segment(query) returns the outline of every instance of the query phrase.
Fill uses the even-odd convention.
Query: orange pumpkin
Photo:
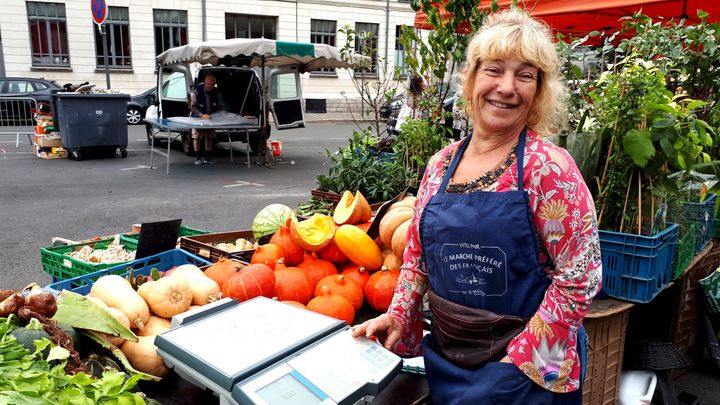
[[[339,249],[348,257],[350,261],[371,271],[380,268],[383,261],[380,249],[369,235],[357,227],[352,225],[342,225],[335,231],[335,241]]]
[[[366,300],[371,307],[377,311],[382,312],[386,312],[392,300],[393,294],[399,278],[399,273],[391,271],[387,268],[383,268],[371,276],[365,286],[364,291]]]
[[[287,267],[280,261],[276,264],[275,275],[275,295],[281,301],[297,301],[303,304],[307,304],[313,296],[313,290],[308,277],[304,271],[296,267]]]
[[[280,246],[273,243],[269,243],[264,245],[259,246],[255,251],[251,259],[251,264],[256,264],[260,263],[268,266],[272,269],[275,269],[276,263],[280,260],[285,258],[285,253],[284,249]]]
[[[210,278],[220,286],[223,286],[228,278],[235,274],[243,265],[239,262],[222,257],[218,261],[209,267],[204,272],[205,276]]]
[[[356,265],[352,264],[345,267],[341,272],[341,274],[348,278],[353,280],[359,284],[363,289],[367,282],[370,277],[370,273],[363,267]]]
[[[346,298],[338,294],[333,293],[329,287],[325,286],[320,291],[320,293],[307,304],[307,309],[341,320],[345,321],[348,325],[352,325],[355,315],[355,311],[351,302]]]
[[[363,300],[363,288],[355,281],[342,275],[331,275],[333,276],[328,276],[320,280],[315,287],[315,297],[321,293],[323,287],[326,286],[333,292],[343,296],[351,302],[355,311],[359,311],[362,306]]]
[[[356,226],[362,230],[367,233],[369,229],[372,224],[372,220],[366,222],[357,224]]]
[[[310,281],[310,285],[314,287],[319,281],[325,277],[338,274],[338,272],[336,267],[329,261],[317,258],[317,255],[314,253],[305,255],[305,259],[297,267],[305,271]]]
[[[335,224],[332,218],[326,215],[316,213],[311,217],[299,223],[296,219],[293,219],[290,225],[291,235],[294,242],[303,249],[310,251],[319,251],[326,247],[333,238],[335,230]]]
[[[223,285],[222,290],[224,296],[238,300],[242,302],[258,296],[273,297],[275,293],[275,275],[272,269],[267,265],[258,263],[249,265],[241,268],[228,278]]]
[[[350,191],[345,191],[333,212],[333,221],[339,225],[348,224],[356,224],[368,221],[371,216],[371,210],[369,204],[360,191],[356,191],[354,197]]]
[[[287,218],[285,224],[280,227],[273,235],[269,242],[277,245],[283,248],[286,266],[295,266],[299,264],[303,261],[304,249],[297,245],[293,240],[291,236],[291,231],[290,229],[292,218]]]
[[[318,252],[318,256],[323,259],[331,262],[337,265],[347,262],[347,258],[337,246],[334,239],[324,248]]]
[[[405,207],[413,208],[415,204],[416,200],[416,197],[412,196],[406,196],[401,200],[394,203],[388,208],[388,211],[396,209],[396,208]]]

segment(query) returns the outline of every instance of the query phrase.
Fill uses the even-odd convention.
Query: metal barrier
[[[16,149],[19,147],[21,135],[27,135],[31,147],[33,143],[32,137],[34,133],[35,117],[35,113],[38,103],[33,97],[0,97],[0,136],[15,136]]]

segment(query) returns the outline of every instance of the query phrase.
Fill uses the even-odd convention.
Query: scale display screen
[[[317,405],[323,402],[321,398],[313,392],[296,377],[291,372],[262,388],[257,391],[258,396],[270,404],[283,405]]]
[[[233,383],[247,376],[258,369],[340,328],[344,325],[341,321],[300,308],[284,304],[263,297],[259,297],[181,326],[158,336],[156,342],[158,348],[181,361],[190,365],[225,389],[230,390]]]

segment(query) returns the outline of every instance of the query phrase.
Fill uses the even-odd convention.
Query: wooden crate
[[[233,242],[239,238],[244,238],[254,243],[256,241],[251,230],[241,230],[235,231],[188,236],[180,238],[180,246],[181,248],[199,256],[208,259],[212,262],[216,262],[221,258],[236,258],[245,261],[249,261],[256,249],[245,250],[232,253],[218,248],[214,246],[215,243],[224,242]],[[261,239],[258,242],[262,244],[268,242]]]
[[[586,377],[583,388],[583,405],[606,405],[618,403],[618,396],[625,344],[625,336],[628,320],[629,310],[634,304],[613,299],[595,300],[584,321],[584,325],[589,339],[588,361]]]

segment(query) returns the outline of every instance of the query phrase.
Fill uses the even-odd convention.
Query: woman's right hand
[[[399,341],[402,336],[403,332],[401,325],[395,318],[387,314],[383,314],[358,325],[352,327],[352,336],[357,337],[364,336],[369,338],[373,336],[377,337],[379,341],[383,344],[386,349],[391,350],[395,344]]]

